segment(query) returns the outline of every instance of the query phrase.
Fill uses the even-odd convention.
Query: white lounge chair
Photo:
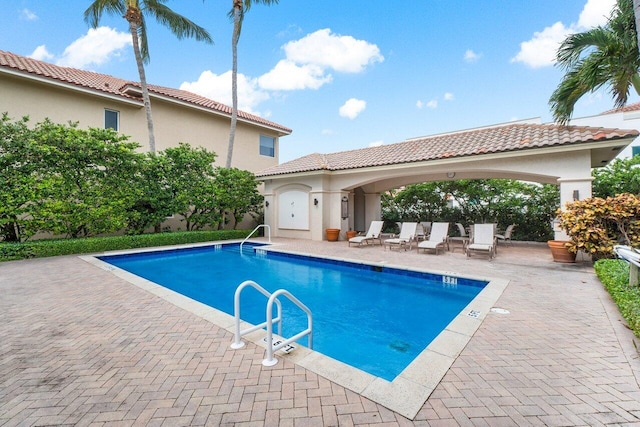
[[[392,238],[384,240],[384,245],[385,251],[387,244],[391,250],[395,246],[401,248],[407,249],[407,243],[410,251],[412,243],[415,239],[417,224],[416,222],[404,222],[401,227],[400,234],[397,238]]]
[[[384,221],[371,221],[369,229],[366,235],[358,236],[348,239],[349,247],[352,244],[358,244],[360,247],[363,243],[370,244],[375,244],[375,241],[378,240],[379,244],[382,244],[381,237],[381,233]]]
[[[469,244],[466,247],[467,257],[470,257],[471,253],[474,252],[487,253],[491,260],[496,252],[495,224],[474,224],[472,237]]]
[[[420,241],[417,246],[417,250],[423,249],[425,250],[430,249],[435,250],[435,254],[438,255],[438,249],[442,247],[443,249],[447,243],[447,238],[449,226],[449,222],[434,222],[431,227],[431,231],[428,240]]]

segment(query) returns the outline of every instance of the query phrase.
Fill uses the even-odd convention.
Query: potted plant
[[[341,229],[335,228],[327,228],[325,231],[327,238],[328,241],[338,241],[340,230]]]
[[[565,263],[574,263],[576,258],[576,252],[572,252],[568,249],[571,244],[571,241],[561,240],[550,240],[547,242],[551,251],[554,262]]]

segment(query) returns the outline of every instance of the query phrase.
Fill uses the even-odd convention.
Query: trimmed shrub
[[[602,259],[594,262],[594,268],[598,277],[618,307],[622,315],[625,319],[636,336],[640,337],[640,287],[634,286],[629,286],[629,264],[622,260]]]
[[[558,216],[560,220],[560,225],[572,239],[568,246],[569,250],[574,253],[580,250],[591,255],[595,259],[614,257],[613,246],[617,244],[622,244],[636,247],[640,245],[640,197],[629,193],[623,193],[605,198],[594,197],[567,203],[565,211],[558,210]]]
[[[235,239],[243,239],[249,234],[249,230],[215,230],[211,231],[181,232],[118,236],[71,239],[58,239],[31,241],[20,243],[0,243],[0,261],[78,254],[96,253],[114,250],[118,250],[195,243]]]

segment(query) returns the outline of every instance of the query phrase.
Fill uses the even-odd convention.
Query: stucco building
[[[323,240],[327,228],[341,229],[343,238],[347,230],[366,230],[370,221],[381,219],[381,195],[384,191],[415,183],[442,180],[496,178],[505,178],[559,185],[562,207],[569,200],[591,197],[591,168],[605,166],[623,150],[639,135],[639,131],[583,126],[565,126],[520,122],[467,130],[412,139],[393,144],[328,154],[314,153],[262,171],[257,176],[265,182],[265,220],[275,236]],[[563,233],[556,229],[556,238],[563,238]]]
[[[80,127],[113,128],[140,144],[142,150],[148,150],[148,135],[146,117],[139,83],[103,74],[59,66],[0,50],[0,113],[7,112],[13,120],[27,115],[34,124],[47,118],[56,123],[78,122]],[[202,147],[217,154],[216,163],[221,166],[226,161],[231,113],[231,107],[186,91],[153,85],[149,85],[157,152],[184,142],[196,147]],[[279,138],[291,134],[291,129],[240,110],[235,139],[232,166],[254,172],[278,165]]]

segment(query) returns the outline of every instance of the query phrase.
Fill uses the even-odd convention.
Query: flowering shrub
[[[640,196],[628,193],[623,193],[615,196],[604,198],[595,197],[567,203],[565,210],[557,210],[561,228],[571,237],[571,241],[568,245],[569,250],[574,253],[580,250],[591,255],[595,259],[613,257],[613,245],[622,244],[636,247],[640,246]]]

